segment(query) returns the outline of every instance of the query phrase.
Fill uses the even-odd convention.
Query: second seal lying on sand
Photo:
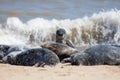
[[[14,65],[18,65],[31,66],[36,65],[36,66],[51,65],[55,65],[60,62],[58,56],[53,52],[47,49],[43,48],[33,48],[35,49],[30,49],[25,51],[16,53],[14,52],[9,54],[5,57],[3,59],[4,62]]]
[[[98,45],[94,46],[85,50],[84,52],[77,53],[72,55],[70,59],[68,57],[68,61],[69,59],[71,63],[73,65],[105,65],[103,64],[112,65],[120,65],[120,46],[110,45]]]

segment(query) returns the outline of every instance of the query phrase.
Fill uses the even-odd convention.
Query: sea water
[[[11,45],[16,44],[20,44],[40,46],[43,42],[51,41],[55,41],[55,34],[57,29],[59,28],[63,28],[66,30],[67,34],[67,39],[70,39],[76,46],[85,45],[92,45],[104,43],[105,44],[120,44],[120,4],[119,6],[120,1],[118,0],[0,0],[0,44],[7,44]]]

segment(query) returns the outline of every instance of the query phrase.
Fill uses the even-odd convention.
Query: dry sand
[[[47,66],[43,67],[45,68],[39,67],[34,67],[22,66],[18,66],[6,64],[0,64],[0,80],[120,80],[120,66],[110,66],[106,65],[90,66],[72,66],[69,64],[59,64],[56,66],[51,66],[53,67]]]

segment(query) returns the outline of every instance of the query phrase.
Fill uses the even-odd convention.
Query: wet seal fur
[[[29,49],[27,46],[21,45],[0,45],[0,59],[1,59],[10,53],[14,51],[23,51]]]
[[[77,53],[72,55],[70,59],[65,59],[69,61],[70,60],[72,65],[120,65],[120,46],[108,45],[97,45],[95,46],[94,46],[85,50],[84,52]]]
[[[43,43],[41,46],[41,47],[46,48],[56,53],[58,56],[61,62],[64,58],[67,58],[71,56],[73,54],[77,52],[78,52],[78,50],[74,48],[70,47],[65,44],[53,42],[46,42],[48,43]]]
[[[47,49],[43,48],[32,48],[34,49],[30,49],[25,51],[20,52],[18,51],[17,53],[15,52],[9,54],[4,58],[3,59],[4,62],[7,63],[14,65],[18,65],[29,66],[35,66],[33,65],[40,67],[38,66],[51,65],[55,65],[60,62],[58,56],[53,52]]]
[[[7,52],[6,52],[5,56],[12,52],[17,51],[24,51],[30,49],[30,48],[24,45],[11,45]]]
[[[2,60],[2,59],[5,55],[9,49],[10,47],[11,46],[7,45],[0,44],[0,60]]]

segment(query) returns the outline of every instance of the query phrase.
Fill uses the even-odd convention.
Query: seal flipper
[[[43,62],[40,63],[38,62],[33,66],[38,67],[44,67],[45,65],[45,63]]]
[[[75,48],[75,47],[71,41],[70,40],[66,40],[66,44],[71,47],[74,48]]]
[[[69,57],[70,58],[66,58],[61,61],[61,63],[70,63],[71,62],[71,58]]]

